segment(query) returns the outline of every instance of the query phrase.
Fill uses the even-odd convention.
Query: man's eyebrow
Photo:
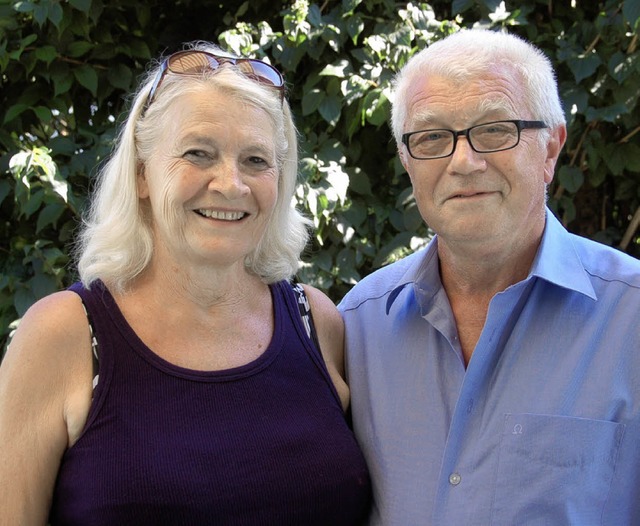
[[[481,103],[478,109],[479,113],[484,114],[494,112],[498,112],[511,113],[514,107],[507,101],[503,99],[484,99]]]
[[[431,110],[421,109],[416,112],[411,116],[410,123],[413,128],[426,126],[430,124],[433,120],[435,115]]]

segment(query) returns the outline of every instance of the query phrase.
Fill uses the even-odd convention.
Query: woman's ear
[[[136,178],[137,190],[138,198],[144,199],[149,197],[149,191],[146,177],[145,166],[142,162],[138,162],[136,170]]]

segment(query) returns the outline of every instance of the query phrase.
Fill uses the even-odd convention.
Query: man
[[[418,53],[398,75],[392,120],[400,158],[410,177],[423,220],[438,234],[425,249],[374,273],[355,286],[339,305],[346,322],[347,361],[355,431],[369,461],[376,503],[371,522],[375,525],[621,525],[640,524],[640,262],[618,251],[568,233],[545,206],[547,190],[566,137],[565,121],[551,64],[539,50],[513,35],[470,29],[453,35]]]

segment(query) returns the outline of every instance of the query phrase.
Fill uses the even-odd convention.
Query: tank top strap
[[[342,403],[328,371],[326,364],[316,337],[315,343],[312,335],[316,332],[312,324],[308,330],[312,331],[310,335],[305,324],[302,312],[305,308],[300,306],[300,301],[306,302],[310,322],[313,323],[311,316],[311,310],[305,294],[302,299],[299,290],[301,290],[304,295],[304,291],[300,285],[283,280],[272,285],[273,290],[279,294],[274,294],[274,300],[278,295],[283,302],[289,314],[289,317],[302,343],[305,350],[314,364],[328,384],[335,399],[339,406],[342,407]]]
[[[80,282],[76,282],[67,289],[79,295],[82,302],[89,326],[91,339],[91,348],[93,364],[93,399],[85,427],[88,427],[95,417],[100,408],[109,384],[113,368],[113,362],[115,358],[104,350],[111,349],[112,329],[107,312],[115,303],[110,294],[102,282],[99,280],[92,283],[89,289]]]
[[[303,286],[297,282],[291,282],[292,288],[297,297],[298,306],[303,323],[307,334],[311,339],[316,348],[320,350],[320,345],[314,323],[310,305]]]

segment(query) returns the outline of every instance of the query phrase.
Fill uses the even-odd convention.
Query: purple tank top
[[[100,358],[99,380],[83,435],[64,454],[56,483],[50,517],[51,526],[145,525],[315,525],[330,526],[362,524],[367,517],[370,501],[370,481],[365,462],[344,415],[320,353],[307,337],[290,283],[281,282],[271,286],[275,318],[274,337],[265,352],[257,360],[237,368],[212,372],[195,371],[172,365],[147,348],[129,326],[108,290],[98,282],[88,291],[78,284],[71,287],[83,299],[97,339]]]

